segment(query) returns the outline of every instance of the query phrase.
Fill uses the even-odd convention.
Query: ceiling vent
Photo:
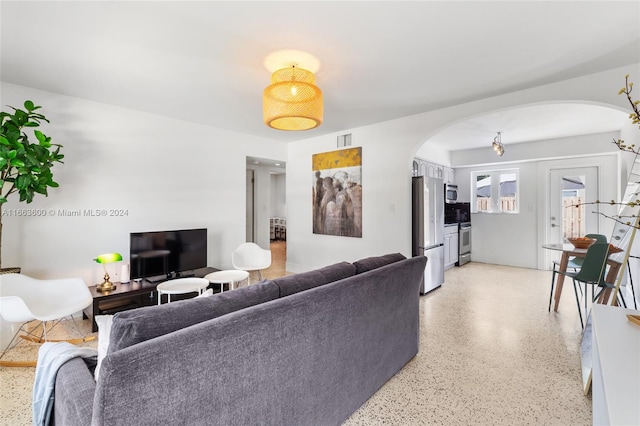
[[[344,134],[346,135],[341,135],[337,137],[337,148],[351,146],[352,144],[352,135],[350,134]]]

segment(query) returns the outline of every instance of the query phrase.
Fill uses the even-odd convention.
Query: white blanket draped
[[[49,424],[53,407],[55,383],[58,370],[64,363],[75,357],[90,358],[97,359],[97,353],[96,349],[78,347],[67,342],[44,342],[39,350],[33,390],[33,425],[42,426]]]

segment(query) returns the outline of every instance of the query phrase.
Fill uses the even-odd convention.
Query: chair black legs
[[[558,274],[558,270],[556,268],[557,263],[554,263],[553,266],[552,273],[551,288],[549,302],[548,312],[550,312],[552,303],[553,295],[555,284],[556,275]],[[581,296],[582,294],[582,289],[583,288],[579,287],[580,293]],[[574,271],[577,269],[573,267]]]
[[[549,302],[548,312],[552,311],[551,310],[551,307],[553,295],[554,288],[555,282],[556,273],[555,264],[554,266],[552,276],[551,288]]]
[[[581,311],[580,303],[579,301],[578,292],[576,286],[576,282],[574,278],[573,282],[574,292],[576,297],[576,301],[582,329],[584,329],[584,325],[583,318]],[[585,305],[586,303],[586,296],[585,298]],[[585,287],[585,291],[586,293],[586,289]],[[586,313],[586,308],[585,311]]]

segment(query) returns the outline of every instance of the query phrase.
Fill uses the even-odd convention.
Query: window
[[[510,170],[482,171],[472,172],[472,207],[476,213],[519,213],[519,194],[518,169],[512,169]]]
[[[582,236],[586,234],[586,207],[584,203],[586,202],[586,190],[585,188],[586,176],[582,175],[580,176],[562,176],[562,229],[564,239],[572,237]]]

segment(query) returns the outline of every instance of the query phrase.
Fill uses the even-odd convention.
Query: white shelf
[[[592,309],[593,331],[593,360],[592,381],[593,425],[640,425],[640,326],[636,325],[627,319],[627,314],[640,315],[640,311],[599,304],[594,304]]]

